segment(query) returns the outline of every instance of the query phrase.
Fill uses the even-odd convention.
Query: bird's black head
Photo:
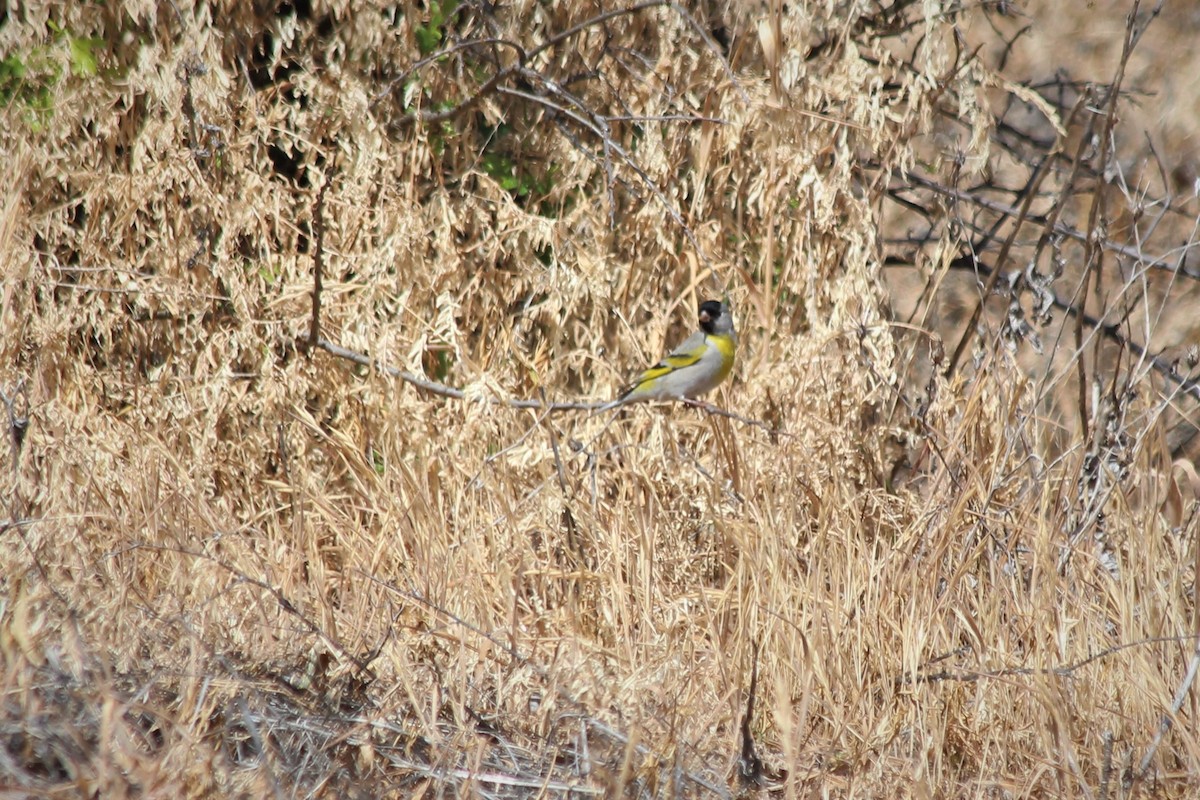
[[[716,321],[722,314],[722,306],[720,302],[712,300],[708,300],[700,303],[698,314],[700,328],[706,333],[710,334],[714,333],[714,325]]]

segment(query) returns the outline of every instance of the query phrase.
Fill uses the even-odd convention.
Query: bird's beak
[[[701,311],[699,314],[699,319],[701,323],[707,323],[713,320],[708,311]]]

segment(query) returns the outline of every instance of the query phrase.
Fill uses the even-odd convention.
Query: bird
[[[698,330],[656,364],[642,372],[634,381],[626,386],[615,400],[602,406],[601,411],[629,403],[656,400],[672,400],[695,401],[701,396],[715,388],[730,374],[734,365],[737,340],[732,314],[728,305],[714,300],[705,300],[698,307]]]

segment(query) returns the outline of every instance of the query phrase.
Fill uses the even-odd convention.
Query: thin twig
[[[586,722],[589,728],[623,747],[628,747],[644,758],[650,755],[650,748],[590,715],[585,704],[571,695],[545,666],[521,654],[514,645],[434,602],[414,588],[404,589],[393,583],[356,569],[358,574],[386,590],[413,601],[441,617],[485,640],[495,647],[486,649],[488,654],[503,653],[513,663],[529,669],[547,686],[554,686],[559,701],[576,710],[572,715]],[[732,796],[725,788],[711,782],[693,771],[681,770],[682,776],[699,787],[725,800],[729,800]]]
[[[467,399],[464,392],[441,383],[431,381],[406,371],[384,364],[378,363],[366,355],[338,346],[324,339],[319,339],[316,346],[335,356],[369,368],[376,368],[417,388],[435,395],[460,400]],[[603,402],[559,402],[547,404],[540,400],[508,399],[492,398],[493,403],[519,409],[536,409],[554,411],[564,411],[595,410],[606,404]]]
[[[314,268],[310,329],[307,347],[310,350],[316,347],[320,337],[320,322],[323,287],[324,259],[324,240],[325,230],[324,209],[327,193],[333,179],[332,170],[326,177],[318,192],[313,211],[312,227],[314,234],[314,252],[313,256]]]
[[[1060,138],[1053,150],[1045,155],[1031,177],[1024,191],[1024,198],[1020,207],[1016,211],[1015,220],[1010,233],[1003,243],[996,262],[996,266],[981,292],[968,322],[944,369],[944,375],[953,375],[968,343],[976,334],[976,326],[982,314],[987,299],[992,293],[1003,267],[1007,262],[1010,250],[1028,215],[1041,183],[1050,171],[1050,167],[1057,158],[1065,142],[1065,138]],[[1082,97],[1072,113],[1072,117],[1083,105]]]
[[[145,550],[161,552],[171,552],[193,558],[207,561],[225,570],[237,578],[238,582],[257,587],[273,597],[281,610],[298,620],[308,632],[322,640],[341,656],[356,666],[364,676],[374,679],[376,675],[369,665],[352,652],[331,634],[326,631],[299,611],[283,592],[265,581],[249,575],[229,562],[208,553],[179,546],[154,544],[146,542],[136,542],[119,550],[110,553],[105,557],[111,557],[138,550]]]
[[[1141,761],[1136,776],[1137,781],[1146,778],[1153,757],[1172,724],[1172,720],[1180,711],[1200,670],[1200,612],[1194,610],[1192,616],[1192,636],[1194,640],[1192,654],[1187,671],[1176,692],[1169,714],[1164,714],[1157,732]],[[1200,578],[1200,542],[1193,542],[1193,586]]]
[[[907,176],[908,181],[955,200],[970,203],[984,209],[1015,218],[1020,216],[1020,208],[986,198],[972,192],[949,187],[914,171]],[[1194,278],[1200,276],[1182,270],[1178,262],[1165,256],[1151,256],[1136,248],[1104,238],[1099,243],[1103,249],[1135,260],[1150,267]],[[1079,242],[1086,242],[1088,237],[1086,233],[1061,222],[1056,222],[1050,228],[1051,232]],[[1025,220],[1041,224],[1045,222],[1046,218],[1030,214]]]
[[[374,360],[366,355],[334,344],[324,339],[318,339],[317,347],[335,356],[372,369],[379,369],[389,376],[403,381],[421,390],[439,396],[457,400],[465,400],[467,395],[463,391]],[[491,403],[511,408],[542,410],[547,412],[616,410],[624,405],[613,406],[612,401],[549,402],[542,400],[491,398]],[[751,426],[759,427],[773,436],[788,436],[763,421],[739,415],[702,401],[687,401],[686,403],[712,414],[727,417]]]
[[[895,677],[892,682],[897,686],[912,685],[945,681],[970,682],[1011,677],[1039,675],[1061,677],[1069,677],[1084,667],[1126,650],[1153,644],[1170,643],[1194,640],[1193,635],[1152,637],[1110,647],[1076,662],[1056,667],[1041,668],[1027,667],[1014,667],[997,670],[974,670],[966,668],[952,668],[933,673],[916,672]],[[1200,640],[1195,656],[1200,659]]]

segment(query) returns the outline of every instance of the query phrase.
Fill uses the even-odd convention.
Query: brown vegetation
[[[216,3],[15,6],[1,32],[0,381],[12,451],[0,484],[0,794],[56,796],[1176,798],[1199,792],[1196,478],[1196,158],[1185,116],[1150,113],[1160,81],[1176,103],[1195,102],[1169,73],[1171,33],[1195,24],[1185,10],[1096,2],[1089,7],[1102,46],[1076,49],[1060,11],[1008,3],[640,3],[605,12],[593,3]],[[586,410],[692,326],[698,299],[729,297],[742,334],[735,378],[712,398],[727,414],[663,405],[595,415]]]

